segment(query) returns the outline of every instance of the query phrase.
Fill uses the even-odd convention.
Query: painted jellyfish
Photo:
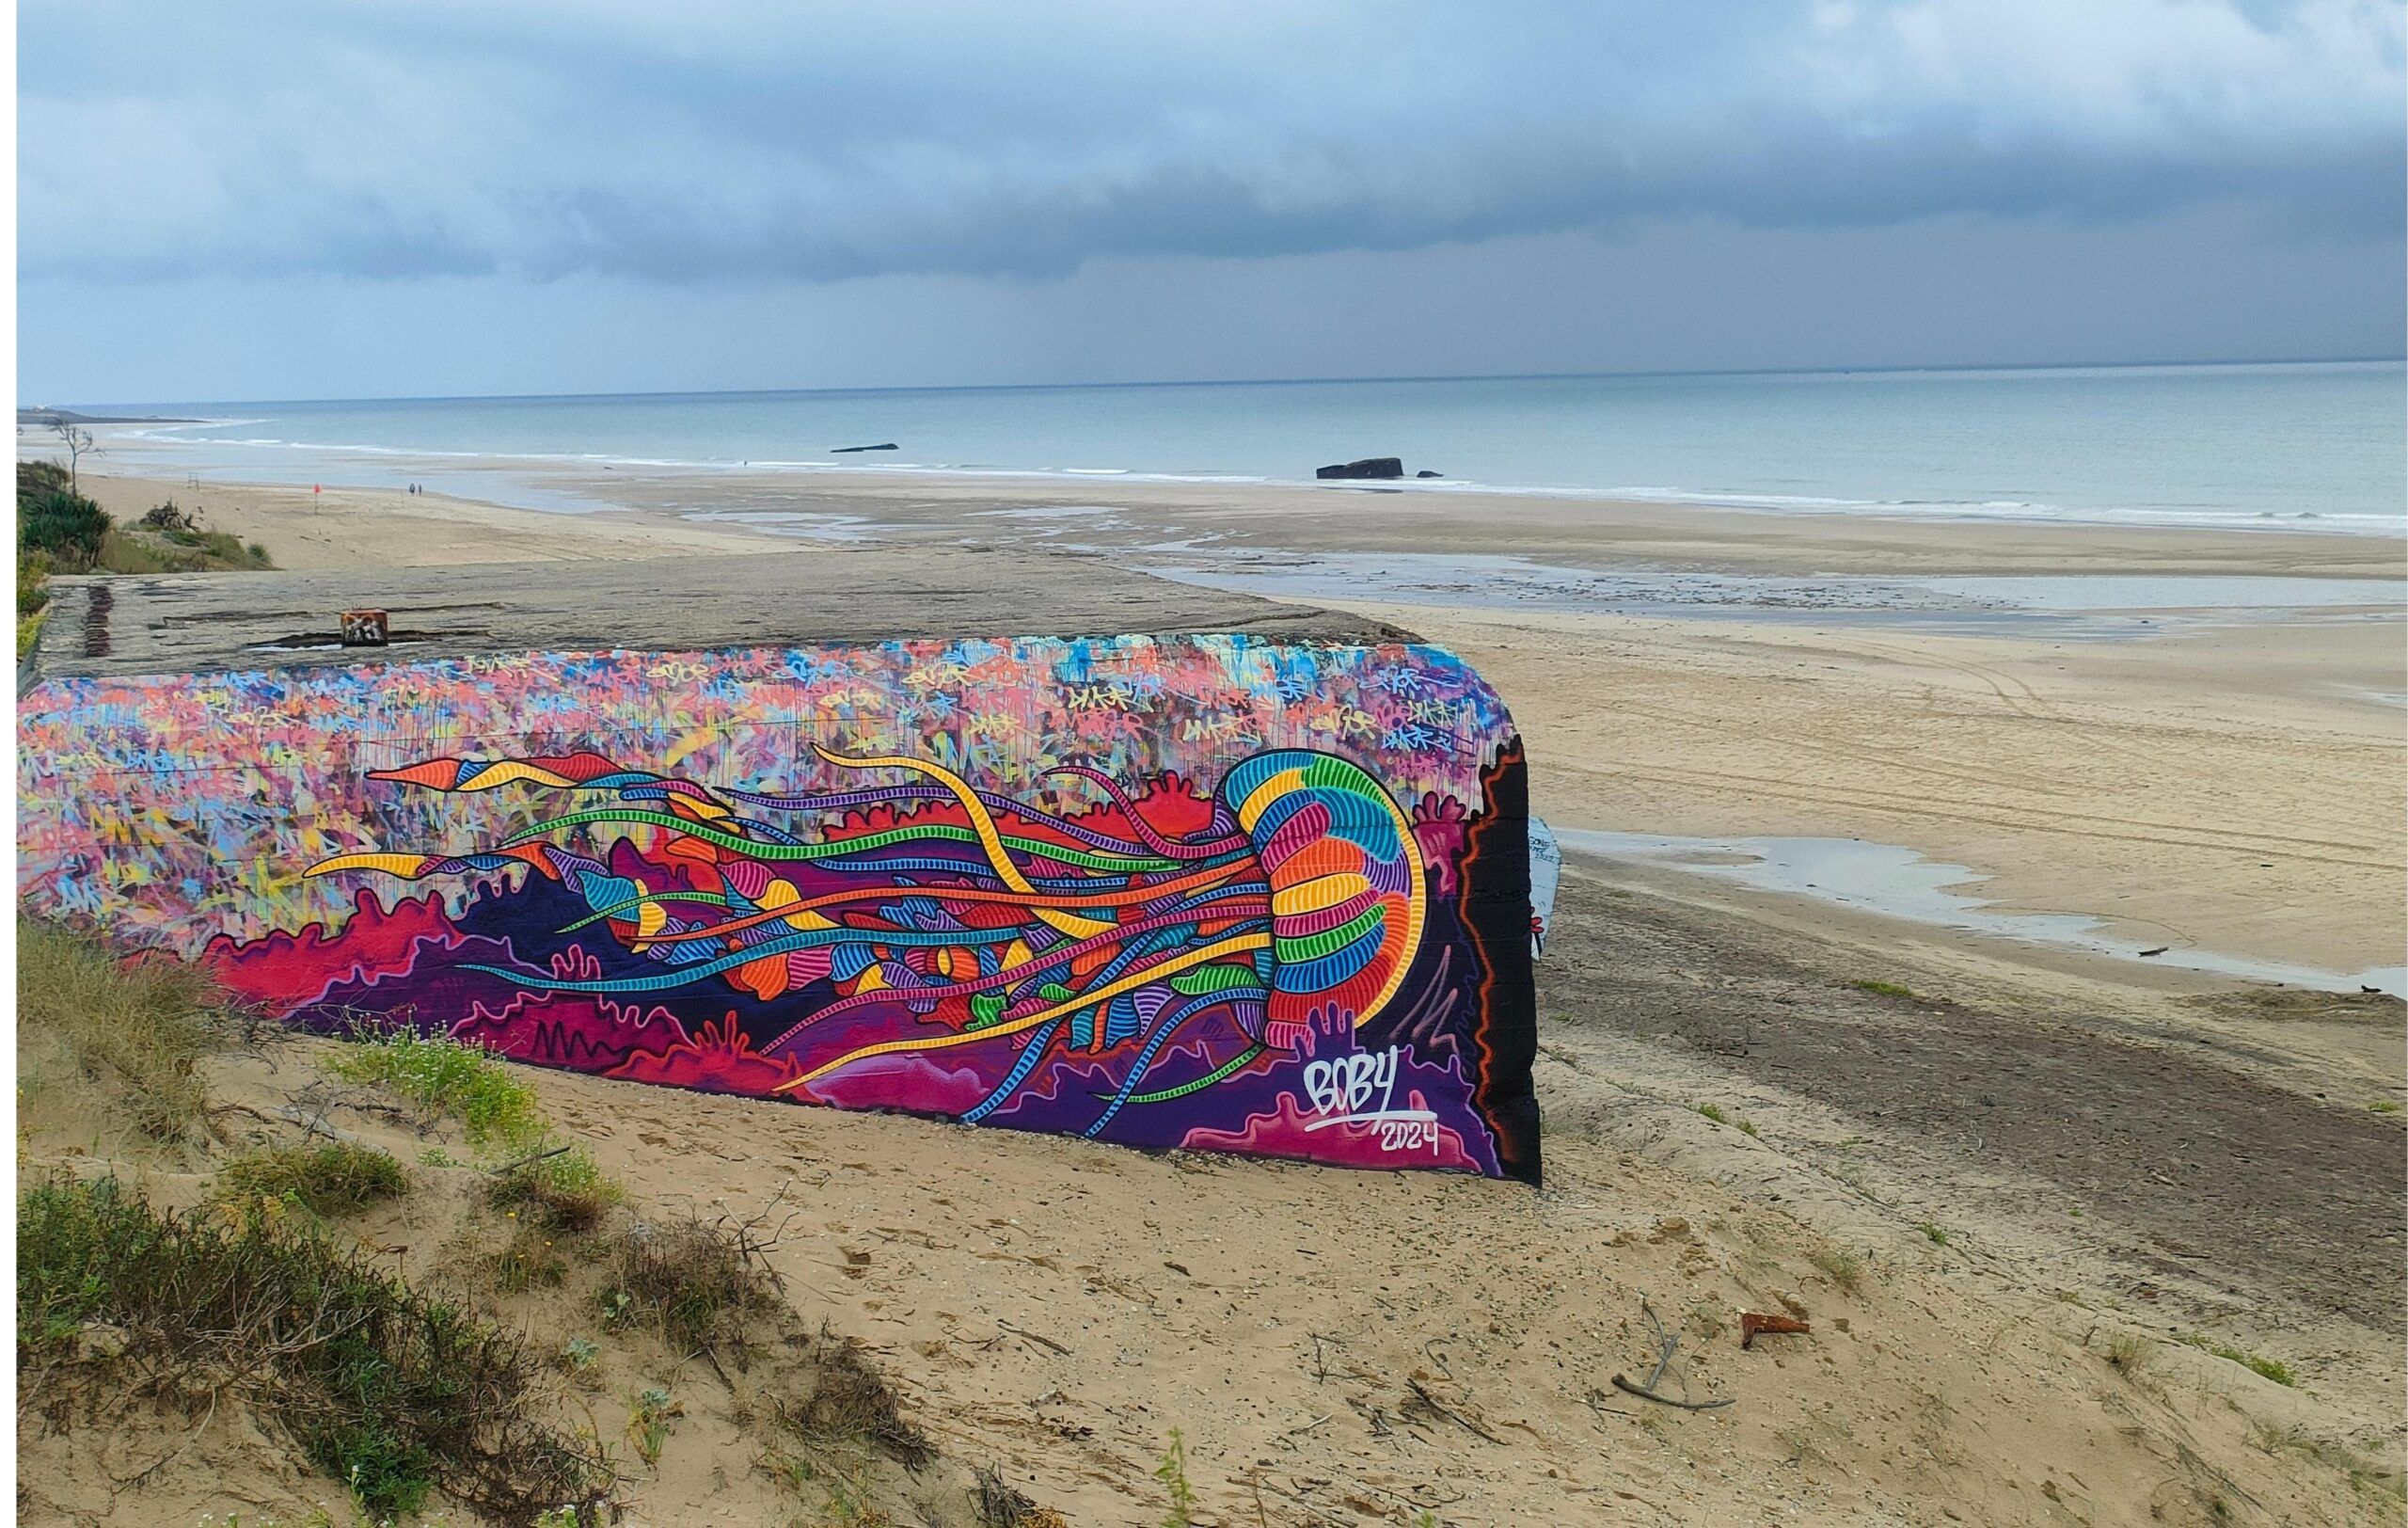
[[[820,749],[832,766],[908,772],[913,781],[811,796],[723,789],[622,766],[594,754],[485,761],[440,757],[373,777],[451,793],[518,785],[612,796],[613,803],[537,820],[493,848],[462,854],[346,853],[311,866],[313,877],[364,870],[414,879],[527,867],[572,891],[587,912],[556,934],[598,927],[639,963],[607,974],[570,965],[463,963],[533,992],[635,997],[721,984],[792,1020],[759,1048],[799,1068],[777,1090],[799,1092],[872,1058],[1010,1043],[1018,1051],[1000,1081],[957,1117],[974,1123],[1006,1106],[1054,1056],[1108,1061],[1118,1075],[1085,1133],[1101,1136],[1120,1113],[1189,1096],[1308,1044],[1311,1030],[1368,1024],[1400,990],[1422,937],[1426,894],[1420,852],[1408,821],[1383,787],[1355,764],[1333,755],[1290,749],[1255,754],[1230,770],[1209,798],[1170,775],[1133,794],[1099,770],[1072,764],[1049,772],[1086,783],[1102,800],[1068,816],[978,789],[941,764],[896,755],[846,758]],[[1209,1015],[1235,1043],[1192,1076],[1149,1090],[1144,1085],[1181,1031],[1200,1035]],[[654,829],[655,852],[637,854],[624,840],[600,860],[551,841],[568,829]],[[742,809],[819,821],[816,837],[737,813]]]

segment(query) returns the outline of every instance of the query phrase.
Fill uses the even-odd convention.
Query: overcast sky
[[[1719,3],[552,3],[158,4],[24,0],[20,38],[21,396],[55,402],[2399,355],[2403,326],[2403,8],[2390,0],[1722,0]]]

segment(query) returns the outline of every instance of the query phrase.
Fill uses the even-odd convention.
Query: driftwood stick
[[[1618,1391],[1653,1402],[1679,1409],[1699,1411],[1719,1409],[1734,1404],[1734,1398],[1722,1398],[1701,1402],[1689,1402],[1663,1395],[1632,1382],[1624,1376],[1618,1373],[1612,1377],[1612,1384]]]
[[[1624,1375],[1616,1373],[1610,1381],[1616,1390],[1655,1403],[1687,1410],[1711,1410],[1734,1404],[1729,1398],[1700,1402],[1676,1399],[1660,1393],[1656,1389],[1679,1347],[1679,1337],[1666,1328],[1648,1302],[1642,1300],[1642,1313],[1651,1327],[1657,1351],[1655,1365],[1644,1384],[1632,1381]]]
[[[1452,1422],[1491,1443],[1502,1443],[1500,1440],[1482,1426],[1438,1401],[1419,1380],[1408,1378],[1407,1385],[1417,1399],[1434,1414],[1445,1420]]]
[[[360,1135],[332,1125],[325,1121],[323,1112],[313,1113],[289,1105],[279,1106],[272,1111],[277,1117],[302,1127],[306,1137],[324,1137],[336,1141],[356,1145],[368,1146],[372,1144]],[[246,1108],[245,1112],[256,1112]]]
[[[490,1175],[503,1176],[536,1162],[565,1154],[574,1149],[572,1145],[564,1144],[515,1159],[487,1170]]]
[[[1042,1335],[999,1320],[997,1324],[1000,1330],[1038,1345],[1062,1356],[1069,1356],[1071,1350],[1060,1343]]]

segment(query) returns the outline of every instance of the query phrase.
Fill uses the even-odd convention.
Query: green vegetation
[[[1169,1511],[1163,1522],[1163,1528],[1192,1528],[1196,1497],[1184,1471],[1185,1455],[1182,1438],[1179,1429],[1171,1429],[1169,1445],[1154,1472],[1156,1478],[1163,1482],[1169,1501]]]
[[[149,511],[138,524],[141,531],[158,538],[165,546],[144,549],[163,559],[166,565],[155,571],[261,570],[274,567],[263,548],[255,542],[246,546],[230,533],[207,530],[196,515],[179,508],[171,499]]]
[[[1847,983],[1854,990],[1872,995],[1909,1000],[1923,1000],[1922,995],[1906,986],[1883,980],[1861,979]]]
[[[1715,1123],[1732,1126],[1751,1138],[1760,1138],[1760,1131],[1751,1122],[1732,1119],[1719,1106],[1711,1103],[1696,1106],[1696,1112]]]
[[[250,571],[273,568],[273,563],[256,543],[246,549],[232,535],[215,532],[199,533],[188,544],[113,529],[104,535],[92,569],[96,571],[125,575],[220,571]]]
[[[2401,1111],[2402,1105],[2395,1100],[2381,1100],[2368,1106],[2370,1111],[2380,1113],[2393,1113]]]
[[[2292,1450],[2321,1465],[2343,1473],[2354,1490],[2375,1490],[2396,1502],[2408,1501],[2408,1475],[2343,1443],[2319,1438],[2296,1425],[2280,1425],[2256,1420],[2253,1425],[2253,1442],[2267,1454]]]
[[[461,1124],[470,1144],[523,1151],[540,1149],[547,1128],[532,1090],[510,1074],[506,1064],[491,1052],[444,1037],[422,1038],[404,1028],[375,1032],[331,1062],[331,1069],[343,1080],[384,1087],[414,1104],[431,1118],[451,1118]]]
[[[557,1141],[532,1090],[493,1052],[445,1037],[423,1038],[404,1028],[374,1032],[332,1060],[329,1068],[345,1080],[382,1087],[409,1101],[428,1118],[456,1120],[471,1144],[511,1155],[484,1182],[483,1199],[512,1226],[508,1241],[490,1256],[490,1269],[500,1290],[512,1294],[565,1283],[570,1266],[558,1240],[592,1234],[625,1195],[621,1186],[603,1172],[588,1149]],[[664,1330],[712,1326],[724,1297],[703,1310],[690,1293],[661,1293],[656,1300]],[[660,1291],[673,1281],[652,1267],[653,1254],[673,1257],[684,1249],[673,1240],[657,1248],[645,1241],[646,1256],[636,1257],[639,1288]],[[460,1166],[437,1148],[421,1158],[432,1166]]]
[[[20,461],[17,474],[18,544],[21,559],[27,552],[42,552],[59,571],[79,572],[95,566],[114,521],[97,504],[75,490],[68,470],[54,463]]]
[[[1829,1247],[1813,1254],[1810,1260],[1843,1294],[1854,1295],[1861,1290],[1863,1275],[1863,1261],[1855,1251],[1834,1247]]]
[[[579,1147],[548,1150],[546,1154],[507,1169],[494,1181],[486,1195],[489,1203],[526,1224],[575,1234],[586,1233],[599,1224],[606,1212],[624,1198],[620,1186],[604,1174],[589,1152]]]
[[[739,1239],[721,1226],[689,1218],[682,1222],[657,1223],[616,1236],[610,1251],[610,1269],[598,1297],[606,1323],[622,1329],[643,1324],[657,1329],[665,1343],[685,1352],[710,1345],[721,1337],[727,1319],[771,1303],[769,1280],[752,1263]]]
[[[112,518],[91,501],[69,490],[61,489],[26,500],[20,496],[19,549],[44,552],[61,571],[87,571],[98,565],[104,540],[112,533]]]
[[[19,1025],[22,1036],[52,1038],[87,1077],[117,1086],[140,1130],[158,1140],[181,1140],[197,1125],[206,1106],[206,1090],[195,1069],[200,1058],[219,1047],[231,1027],[222,995],[200,970],[164,959],[124,957],[87,933],[21,916],[18,922]]]
[[[2289,1367],[2278,1361],[2249,1353],[2235,1346],[2214,1343],[2203,1334],[2194,1332],[2180,1338],[2185,1345],[2242,1366],[2271,1381],[2286,1387],[2296,1387],[2296,1377]]]
[[[1950,1233],[1935,1221],[1925,1220],[1918,1223],[1918,1228],[1933,1245],[1942,1247],[1950,1246]]]
[[[772,1446],[760,1459],[763,1469],[807,1504],[816,1501],[818,1520],[849,1528],[892,1528],[895,1520],[874,1504],[869,1468],[879,1454],[915,1473],[937,1456],[927,1439],[901,1417],[893,1390],[871,1364],[857,1339],[836,1337],[824,1327],[816,1339],[789,1330],[783,1345],[809,1351],[813,1367],[808,1400],[799,1404],[783,1394],[769,1400],[770,1412],[795,1446]],[[978,1522],[990,1528],[1066,1528],[1063,1518],[1042,1510],[1005,1485],[1000,1475],[984,1470],[977,1472],[973,1500]]]
[[[682,1413],[666,1389],[652,1387],[639,1393],[632,1400],[627,1431],[638,1453],[647,1466],[657,1465],[669,1432],[672,1419]]]
[[[40,578],[28,578],[28,558],[38,555],[44,560],[39,572],[99,572],[135,575],[179,572],[266,569],[275,566],[263,547],[203,526],[197,516],[177,506],[172,500],[153,508],[133,526],[119,526],[112,516],[76,489],[67,470],[53,463],[21,461],[18,465],[19,616],[21,623],[40,608],[39,598],[28,608],[28,582],[39,585]]]
[[[50,555],[45,551],[20,549],[17,565],[17,656],[22,661],[32,650],[44,621],[49,598],[48,578],[53,566]]]
[[[20,1371],[43,1376],[32,1393],[65,1408],[79,1379],[163,1386],[168,1393],[234,1389],[291,1434],[308,1459],[347,1485],[365,1509],[379,1514],[415,1511],[436,1487],[500,1520],[525,1521],[546,1506],[577,1497],[594,1475],[596,1462],[529,1414],[539,1392],[540,1367],[514,1339],[461,1306],[420,1296],[315,1235],[294,1234],[261,1218],[162,1214],[110,1177],[83,1184],[61,1178],[35,1186],[20,1199],[18,1289]]]
[[[17,465],[16,492],[21,516],[28,503],[51,493],[71,489],[70,470],[60,464],[49,461],[20,460]]]
[[[320,1217],[335,1219],[407,1192],[408,1181],[399,1162],[382,1151],[345,1142],[311,1146],[282,1147],[257,1152],[225,1164],[216,1176],[220,1198],[231,1201],[278,1200],[295,1203]]]
[[[2149,1353],[2148,1343],[2135,1334],[2124,1333],[2110,1339],[2102,1351],[2106,1363],[2127,1377],[2139,1374],[2147,1364]]]
[[[386,1269],[339,1222],[432,1180],[353,1137],[246,1150],[220,1167],[196,1209],[162,1210],[118,1178],[30,1180],[19,1204],[19,1361],[32,1425],[52,1429],[120,1414],[152,1397],[213,1408],[222,1433],[230,1413],[349,1488],[355,1500],[324,1521],[384,1522],[455,1504],[485,1521],[593,1524],[619,1484],[612,1461],[656,1463],[685,1425],[669,1391],[641,1389],[701,1354],[734,1375],[755,1374],[734,1417],[772,1472],[791,1468],[814,1521],[892,1524],[887,1500],[937,1456],[861,1344],[796,1321],[768,1263],[767,1222],[613,1213],[623,1194],[584,1148],[562,1142],[520,1070],[478,1046],[380,1031],[307,1058],[452,1128],[452,1150],[420,1156],[476,1199],[466,1232],[416,1284]],[[159,957],[126,958],[85,932],[21,919],[20,1000],[30,1097],[79,1066],[109,1086],[98,1109],[85,1089],[74,1106],[109,1119],[119,1089],[155,1135],[193,1134],[211,1112],[194,1063],[228,1046],[239,1019],[203,972]],[[490,1307],[454,1291],[459,1249],[509,1289],[558,1288],[525,1304],[529,1331],[497,1328]],[[1062,1520],[1005,1490],[977,1496],[982,1521],[1060,1528]],[[614,1380],[632,1389],[625,1438],[599,1410]]]

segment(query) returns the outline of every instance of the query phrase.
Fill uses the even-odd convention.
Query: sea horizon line
[[[558,392],[436,393],[233,399],[86,400],[69,403],[19,403],[19,413],[67,410],[224,406],[250,408],[297,405],[353,405],[726,399],[961,392],[966,393],[1333,386],[1545,381],[1883,376],[2242,370],[2328,366],[2373,367],[2408,366],[2408,355],[1996,363],[1876,364],[1845,366],[1655,369],[1556,372],[1434,374],[1373,376],[1246,377],[1064,382],[898,384],[774,388],[684,389]]]

